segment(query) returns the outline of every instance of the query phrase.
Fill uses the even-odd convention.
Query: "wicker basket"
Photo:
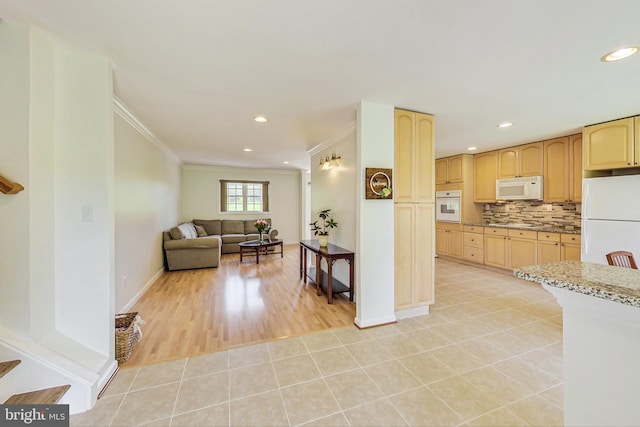
[[[138,313],[139,312],[134,312],[130,313],[118,314],[115,317],[115,357],[118,362],[124,362],[129,358],[135,345],[140,340],[140,334],[135,327],[135,319]]]

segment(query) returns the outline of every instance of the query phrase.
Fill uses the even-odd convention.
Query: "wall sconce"
[[[339,161],[342,157],[338,156],[333,151],[331,157],[327,156],[326,156],[324,160],[322,159],[320,160],[319,167],[320,170],[327,170],[338,167],[339,165]]]

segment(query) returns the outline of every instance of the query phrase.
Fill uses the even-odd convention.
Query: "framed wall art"
[[[365,168],[365,195],[366,199],[392,199],[392,169],[388,168]]]

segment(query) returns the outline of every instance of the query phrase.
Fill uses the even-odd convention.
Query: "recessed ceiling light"
[[[289,161],[283,161],[283,164],[289,164]]]
[[[606,62],[612,62],[627,58],[637,53],[639,49],[636,47],[625,47],[613,51],[608,53],[601,57],[601,61]]]
[[[497,125],[497,127],[501,128],[505,128],[509,127],[513,125],[513,123],[509,122],[504,122]]]
[[[473,151],[477,149],[477,147],[473,146],[469,147],[466,149],[469,151]]]
[[[268,120],[265,116],[261,115],[259,115],[255,117],[254,120],[255,121],[259,123],[264,123],[268,121]]]
[[[250,148],[244,148],[243,151],[247,152],[251,152],[254,151]]]

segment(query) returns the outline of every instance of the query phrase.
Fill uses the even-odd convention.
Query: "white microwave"
[[[505,179],[500,179],[496,180],[496,200],[543,200],[543,176],[532,176],[530,177],[524,177]]]

